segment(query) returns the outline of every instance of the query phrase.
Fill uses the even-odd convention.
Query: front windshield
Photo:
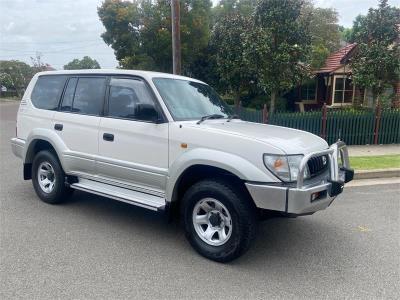
[[[167,106],[175,121],[176,120],[186,120],[199,119],[205,116],[214,115],[220,115],[225,118],[233,114],[229,107],[210,86],[196,82],[186,80],[167,78],[154,78],[153,81],[157,89]]]

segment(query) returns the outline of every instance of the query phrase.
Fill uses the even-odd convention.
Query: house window
[[[317,84],[316,79],[310,79],[303,82],[302,83],[300,93],[301,101],[315,102],[316,100],[316,92]]]
[[[339,75],[341,76],[335,76],[334,79],[334,83],[333,90],[334,88],[333,100],[333,104],[351,104],[353,103],[354,95],[354,86],[351,79],[344,75]]]

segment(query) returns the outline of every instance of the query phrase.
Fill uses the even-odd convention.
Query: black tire
[[[219,262],[228,262],[233,260],[245,253],[256,236],[258,221],[256,209],[252,201],[246,193],[242,189],[235,185],[224,180],[217,179],[215,180],[205,180],[197,182],[187,190],[182,200],[182,211],[186,236],[193,248],[199,253],[209,259]],[[230,237],[224,244],[215,246],[205,242],[196,231],[193,219],[193,212],[198,202],[206,198],[212,198],[217,200],[222,203],[229,212],[232,222],[232,231]]]
[[[37,153],[34,158],[32,165],[32,182],[36,193],[40,199],[44,202],[51,204],[56,204],[64,202],[68,197],[72,194],[73,190],[65,185],[65,174],[57,157],[53,152],[44,150]],[[38,170],[41,164],[46,162],[50,164],[54,171],[54,187],[51,192],[45,192],[41,187],[39,183],[38,174]]]

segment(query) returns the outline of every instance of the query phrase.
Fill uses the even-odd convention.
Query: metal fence
[[[265,108],[262,110],[257,110],[240,107],[236,109],[236,112],[242,120],[261,123],[265,123],[304,130],[320,136],[327,140],[329,144],[333,143],[340,139],[344,141],[349,145],[382,144],[400,143],[400,109],[383,109],[378,106],[376,109],[362,110],[328,110],[325,106],[319,111],[284,113],[279,112],[269,115]]]

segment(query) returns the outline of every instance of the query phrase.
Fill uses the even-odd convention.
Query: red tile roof
[[[346,58],[349,53],[354,49],[357,44],[353,43],[348,45],[333,53],[326,59],[324,66],[320,69],[315,72],[318,73],[329,73],[334,71],[340,67],[342,66],[342,62],[344,58]]]

